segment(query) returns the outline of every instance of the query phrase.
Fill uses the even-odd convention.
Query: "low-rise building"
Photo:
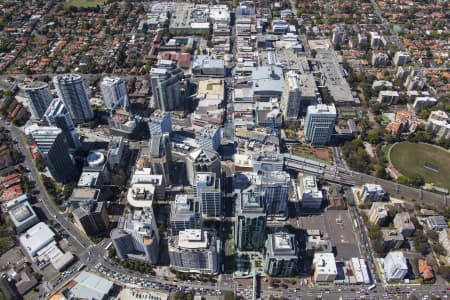
[[[427,218],[427,222],[428,226],[431,230],[440,231],[445,230],[449,228],[445,218],[442,216],[431,216]]]
[[[326,283],[333,282],[337,275],[337,270],[335,258],[333,253],[315,253],[314,256],[313,262],[314,274],[313,278],[316,283]]]
[[[214,59],[206,55],[198,55],[194,57],[192,68],[192,72],[194,76],[225,77],[226,73],[225,65],[223,59]]]
[[[364,184],[361,190],[361,200],[364,202],[372,201],[373,202],[378,201],[382,201],[385,195],[383,188],[379,185],[366,183],[367,184]]]
[[[29,203],[26,199],[22,197],[23,201],[17,201],[19,202],[11,201],[6,204],[7,208],[8,214],[15,227],[17,232],[23,232],[40,221],[33,209]]]

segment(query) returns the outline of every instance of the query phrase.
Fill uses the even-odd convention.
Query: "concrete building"
[[[36,120],[40,120],[44,114],[53,98],[47,83],[42,82],[38,81],[33,81],[33,82],[20,85],[21,90],[23,91],[27,98],[28,102],[28,106],[30,111],[32,115],[32,118]]]
[[[400,212],[402,213],[397,213],[393,221],[394,226],[405,238],[410,236],[414,233],[415,229],[414,223],[411,220],[410,214],[407,212]]]
[[[153,201],[155,197],[155,186],[150,183],[135,183],[130,186],[127,195],[127,200],[128,204],[136,208],[151,208],[153,204]]]
[[[404,279],[408,273],[408,268],[407,261],[403,253],[399,251],[395,251],[393,252],[389,252],[384,259],[384,273],[386,281],[390,282],[395,281],[399,281]]]
[[[100,176],[100,179],[102,183],[106,184],[110,182],[110,170],[107,159],[108,152],[104,150],[100,150],[96,151],[91,151],[86,158],[85,163],[83,167],[83,172],[98,172]]]
[[[381,36],[376,32],[370,32],[370,45],[372,49],[378,49],[380,48],[382,43]]]
[[[83,79],[80,75],[74,74],[60,74],[53,77],[53,82],[57,91],[58,97],[64,102],[65,106],[69,112],[72,119],[75,124],[83,123],[91,120],[94,116],[89,100],[88,91],[86,87]]]
[[[388,217],[388,210],[385,204],[380,202],[373,202],[373,203],[369,211],[368,217],[370,222],[377,225],[381,225],[385,223]]]
[[[315,282],[319,284],[322,283],[329,283],[334,281],[337,275],[337,269],[335,259],[333,253],[315,253],[314,256],[313,263],[314,273],[313,278]]]
[[[89,204],[97,202],[102,201],[101,192],[101,190],[97,188],[80,188],[76,187],[78,188],[74,188],[72,194],[68,200],[68,204],[74,209],[76,209],[86,204]]]
[[[8,214],[17,232],[23,232],[40,221],[33,209],[29,203],[26,198],[22,198],[22,200],[9,204],[8,202],[7,207]]]
[[[285,90],[282,104],[282,108],[284,116],[286,121],[293,121],[297,120],[300,112],[301,90],[301,84],[300,75],[293,71],[288,71],[286,74],[286,79]]]
[[[306,115],[304,128],[305,134],[305,140],[309,143],[316,145],[322,145],[326,144],[330,141],[333,131],[337,116],[336,110],[333,104],[329,106],[324,104],[317,104],[319,105],[308,106],[307,115]]]
[[[272,32],[275,34],[284,34],[288,32],[289,27],[289,23],[285,20],[272,20],[271,24],[272,26]]]
[[[281,67],[276,66],[272,65],[273,66],[263,66],[254,68],[250,68],[252,86],[253,88],[253,96],[254,100],[259,101],[266,101],[272,98],[281,98],[284,88],[284,80],[283,71]]]
[[[54,232],[50,229],[48,225],[43,222],[40,222],[35,225],[29,229],[23,234],[19,237],[19,241],[24,249],[31,258],[35,257],[39,251],[50,243],[54,242],[55,236]]]
[[[395,104],[398,102],[399,98],[399,94],[397,91],[383,90],[384,91],[380,91],[378,96],[377,101],[380,103],[385,103],[391,105],[391,104]]]
[[[109,125],[109,129],[110,135],[121,136],[127,139],[136,139],[135,134],[138,127],[140,123],[141,118],[132,114],[132,113],[125,110],[121,108],[114,109],[116,110],[111,110],[110,117],[108,120]]]
[[[150,74],[150,79],[152,88],[153,100],[152,108],[161,110],[162,112],[171,111],[177,109],[183,109],[184,107],[183,99],[181,91],[181,81],[184,76],[184,71],[171,62],[163,62],[163,63],[151,69]]]
[[[194,76],[220,77],[225,77],[226,74],[225,63],[223,59],[213,59],[207,55],[196,55],[193,60],[192,67],[192,72]]]
[[[214,151],[200,148],[192,151],[187,155],[186,160],[186,168],[187,178],[190,185],[194,184],[197,172],[211,172],[215,173],[217,177],[220,177],[220,172],[221,168],[220,161],[220,157],[218,153]]]
[[[422,96],[420,97],[416,97],[413,104],[413,107],[415,111],[419,111],[423,109],[435,106],[438,102],[438,101],[439,100],[434,97],[426,96]]]
[[[386,53],[381,52],[377,52],[372,54],[372,61],[371,59],[372,66],[377,67],[381,67],[388,66],[390,62],[389,57]]]
[[[450,230],[448,229],[447,229],[439,232],[439,241],[444,248],[447,256],[447,262],[450,262]]]
[[[410,62],[411,61],[411,57],[409,53],[407,52],[401,51],[397,51],[394,56],[393,61],[394,65],[397,66],[402,66]]]
[[[50,103],[43,117],[48,126],[57,127],[61,129],[65,137],[69,147],[70,148],[75,150],[81,148],[81,143],[71,116],[68,111],[61,99],[56,98]]]
[[[438,137],[446,138],[450,138],[450,120],[446,112],[442,111],[443,110],[439,110],[437,111],[432,111],[429,116],[427,125],[427,129],[430,130]]]
[[[169,240],[169,247],[170,267],[177,271],[193,273],[212,274],[216,274],[219,272],[218,265],[218,253],[220,250],[218,247],[219,242],[214,232],[198,229],[188,229],[179,232],[178,236],[172,236]]]
[[[367,184],[364,184],[361,190],[361,201],[366,202],[370,202],[368,201],[374,202],[383,200],[385,195],[383,188],[379,185],[366,183]]]
[[[76,167],[72,158],[69,153],[69,148],[63,135],[62,130],[56,127],[39,127],[32,131],[31,134],[32,138],[37,145],[40,154],[45,161],[50,172],[56,181],[65,183],[70,181],[76,177],[77,173]]]
[[[294,234],[288,234],[280,232],[279,233],[269,234],[265,244],[264,271],[269,275],[273,277],[279,276],[280,277],[293,277],[297,273],[298,257],[298,246]]]
[[[121,259],[134,259],[144,261],[151,264],[155,264],[158,262],[159,252],[159,240],[158,229],[152,207],[147,207],[149,208],[137,209],[123,217],[120,218],[117,227],[111,231],[111,239],[116,250],[117,256]]]
[[[340,45],[346,42],[348,38],[347,33],[344,26],[343,26],[339,24],[335,26],[332,31],[332,36],[331,41],[333,45]]]
[[[105,77],[100,84],[100,87],[102,95],[106,108],[111,109],[121,108],[127,111],[129,104],[128,93],[126,83],[124,80],[118,77]]]
[[[113,136],[109,144],[108,143],[108,147],[107,162],[112,170],[115,166],[120,164],[121,162],[124,149],[124,142],[123,137],[117,136]]]
[[[176,235],[181,231],[189,229],[201,229],[201,221],[200,204],[194,195],[182,194],[177,194],[174,201],[171,206],[170,218],[171,234]]]
[[[105,202],[95,202],[91,203],[85,203],[83,204],[72,212],[75,225],[83,231],[89,236],[96,236],[106,232],[109,228],[109,220]]]
[[[448,224],[443,216],[431,216],[427,218],[427,223],[428,227],[432,230],[439,231],[445,230],[448,228]]]
[[[350,261],[350,265],[353,272],[353,274],[355,278],[355,282],[358,284],[370,284],[370,278],[366,262],[364,259],[356,258],[358,257],[352,257]]]
[[[201,208],[201,212],[204,217],[212,217],[216,218],[222,216],[222,201],[221,194],[220,177],[217,176],[216,173],[210,172],[196,172],[195,177],[195,182],[193,186],[194,192],[199,200]]]
[[[269,153],[265,152],[263,153],[253,153],[251,156],[251,163],[253,168],[253,172],[258,173],[262,172],[283,171],[284,163],[282,156],[277,154]]]
[[[166,133],[170,134],[172,131],[172,124],[171,113],[167,112],[155,111],[151,116],[148,125],[150,133],[151,136],[156,135],[161,135]]]
[[[323,200],[323,195],[322,191],[318,189],[316,178],[315,176],[304,174],[298,178],[299,182],[297,190],[298,197],[301,201],[302,207],[307,208],[314,209],[318,209],[321,207]]]
[[[155,189],[155,195],[154,195],[156,200],[161,201],[166,200],[165,195],[165,183],[164,176],[160,174],[153,174],[151,168],[138,166],[135,170],[133,175],[132,175],[130,183],[132,184],[139,183],[143,183],[152,184]]]
[[[114,283],[97,275],[89,272],[82,271],[81,273],[74,278],[70,280],[70,284],[67,285],[67,289],[65,289],[61,298],[55,298],[59,295],[57,294],[49,298],[53,300],[74,299],[97,300],[109,299],[114,287]]]
[[[236,248],[241,251],[260,251],[264,245],[266,229],[266,215],[263,196],[260,192],[255,192],[251,187],[249,189],[237,191],[236,208],[235,217],[236,215],[235,228],[235,239],[234,239]]]
[[[382,234],[383,242],[385,249],[390,249],[399,248],[403,245],[404,241],[405,240],[403,236],[399,231],[390,229],[386,229],[388,230],[381,230]]]

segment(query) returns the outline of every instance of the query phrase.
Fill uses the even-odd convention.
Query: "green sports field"
[[[68,0],[66,4],[69,7],[87,8],[92,7],[96,7],[97,5],[101,6],[104,5],[104,1],[106,0]]]
[[[410,177],[416,174],[422,175],[426,183],[432,183],[440,187],[450,189],[450,153],[446,151],[428,144],[420,144],[408,142],[402,142],[393,146],[391,150],[390,157],[391,162],[396,169],[405,176]]]

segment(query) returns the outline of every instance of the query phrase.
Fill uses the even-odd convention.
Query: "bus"
[[[374,289],[375,289],[376,285],[377,284],[374,284],[368,287],[368,291],[370,291]]]

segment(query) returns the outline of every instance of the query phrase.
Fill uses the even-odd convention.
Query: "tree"
[[[409,179],[409,183],[414,186],[416,187],[420,187],[424,185],[425,183],[423,176],[419,174],[415,174]]]
[[[375,145],[381,142],[381,138],[378,130],[372,129],[367,132],[367,135],[366,140],[370,143],[374,145]]]

